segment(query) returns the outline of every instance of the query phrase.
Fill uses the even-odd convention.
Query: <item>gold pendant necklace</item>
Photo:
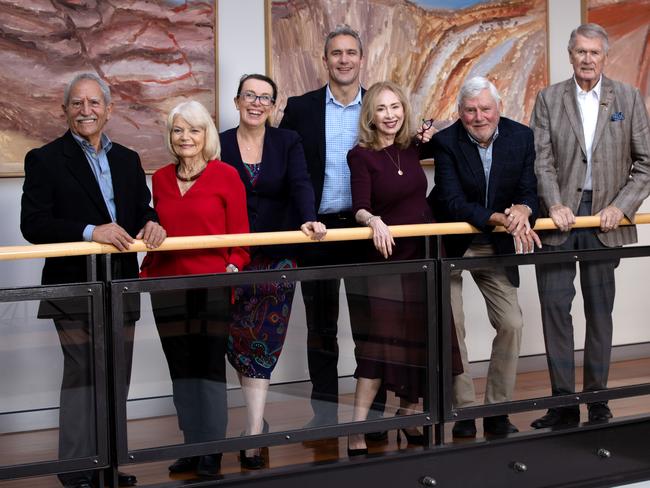
[[[397,173],[400,177],[404,174],[401,168],[400,154],[398,150],[397,155],[397,164],[395,161],[386,149],[384,148],[383,150],[386,154],[390,160],[397,169]]]

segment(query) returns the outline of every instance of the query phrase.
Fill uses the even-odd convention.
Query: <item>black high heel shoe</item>
[[[352,457],[366,455],[368,454],[368,448],[352,449],[351,450],[348,443],[347,452],[348,457]]]
[[[401,433],[403,433],[406,439],[408,444],[419,445],[423,446],[425,444],[425,440],[424,435],[420,433],[416,434],[411,434],[405,429],[399,429],[397,432],[397,439],[398,443],[401,442]]]
[[[247,456],[245,450],[240,450],[240,466],[245,469],[254,470],[262,469],[266,464],[265,460],[261,454],[254,455],[250,457]],[[262,434],[265,434],[269,432],[270,427],[266,419],[263,419],[263,425]],[[243,431],[241,435],[246,435]]]
[[[240,450],[240,463],[241,467],[250,470],[255,470],[262,469],[266,465],[264,458],[258,454],[248,457],[245,450]]]
[[[406,429],[402,428],[403,429],[398,429],[397,434],[397,439],[398,443],[401,442],[401,433],[403,433],[406,439],[408,444],[425,446],[425,438],[422,433],[414,434],[409,433]],[[400,416],[405,415],[402,413],[402,409],[398,409],[395,414],[395,416]]]

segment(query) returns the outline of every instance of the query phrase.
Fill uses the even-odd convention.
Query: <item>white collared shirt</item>
[[[597,123],[600,98],[602,75],[597,84],[589,91],[585,91],[576,83],[576,96],[582,122],[587,162],[587,169],[583,189],[586,190],[592,190],[592,150],[594,137]]]

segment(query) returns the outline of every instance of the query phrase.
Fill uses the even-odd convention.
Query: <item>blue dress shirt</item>
[[[116,209],[110,168],[107,157],[107,154],[112,147],[112,143],[106,134],[101,134],[100,147],[98,153],[93,146],[86,140],[72,132],[72,136],[82,149],[90,165],[92,171],[98,183],[104,201],[112,221],[116,222]],[[96,225],[89,224],[84,228],[83,235],[83,240],[88,242],[92,241],[92,235]]]
[[[322,197],[318,213],[325,214],[342,212],[351,210],[352,206],[350,179],[350,172],[347,162],[347,152],[357,143],[359,119],[361,111],[361,90],[360,86],[356,98],[349,104],[344,106],[335,99],[328,85],[326,89],[325,124],[325,172]]]

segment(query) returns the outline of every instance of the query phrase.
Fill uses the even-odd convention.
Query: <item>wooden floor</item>
[[[0,436],[0,458],[3,465],[9,465],[55,459],[57,451],[58,430],[48,430]],[[346,457],[346,438],[340,438],[271,447],[264,450],[269,468],[291,465],[332,460]],[[129,449],[136,449],[182,443],[175,416],[129,421]],[[292,397],[291,401],[268,403],[265,415],[273,432],[300,428],[309,420],[311,413],[308,398]],[[611,387],[646,383],[650,382],[650,359],[623,361],[612,364],[609,383]],[[168,461],[129,466],[128,471],[138,476],[139,486],[192,479],[192,476],[170,476],[167,471]],[[537,398],[549,394],[548,375],[546,371],[519,373],[515,399]],[[616,418],[650,413],[650,404],[648,396],[627,398],[611,401],[610,406]],[[0,488],[52,488],[60,486],[55,477],[36,478],[0,482]],[[384,452],[420,448],[397,444],[396,432],[389,432],[388,441],[368,444],[370,453]],[[243,429],[245,421],[245,412],[243,408],[232,408],[230,412],[228,436],[238,436]],[[532,430],[529,423],[545,412],[531,411],[511,415],[512,422],[522,431]],[[238,473],[242,471],[239,465],[237,453],[224,453],[221,474]],[[352,396],[347,395],[341,398],[340,421],[349,421],[351,414]],[[485,382],[483,378],[475,379],[477,394],[483,394]],[[394,413],[396,402],[391,397],[386,413],[389,417]],[[464,442],[451,439],[451,423],[445,426],[448,442]],[[482,426],[480,421],[476,423],[479,430],[478,438],[482,438]],[[582,421],[586,421],[586,409],[582,407]],[[581,377],[581,370],[576,374]]]

